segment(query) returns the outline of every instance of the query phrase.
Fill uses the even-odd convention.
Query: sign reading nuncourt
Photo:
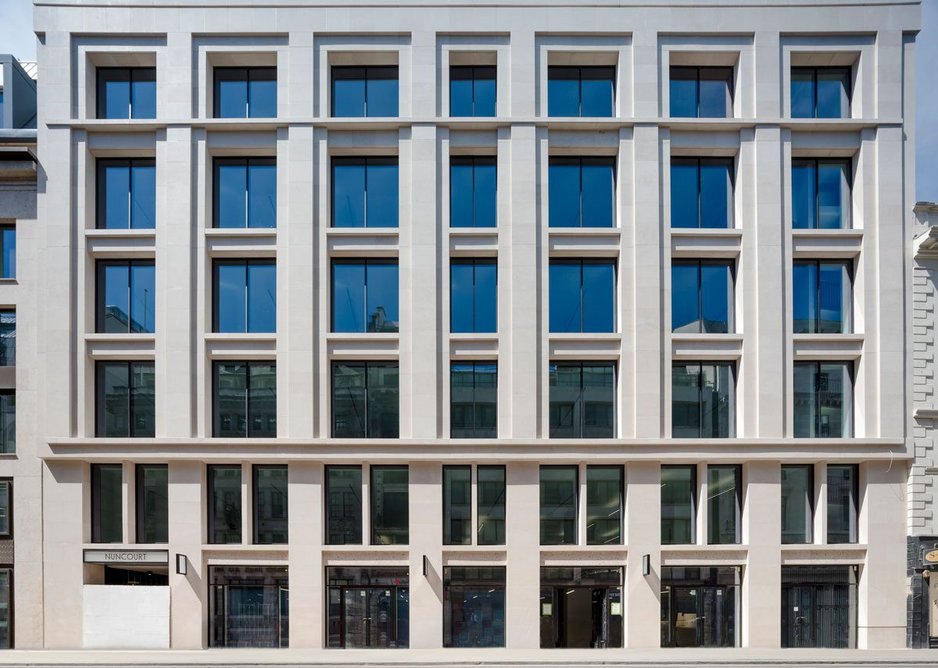
[[[84,563],[101,564],[122,564],[126,565],[135,564],[168,565],[168,550],[137,550],[115,549],[85,549],[83,555]]]

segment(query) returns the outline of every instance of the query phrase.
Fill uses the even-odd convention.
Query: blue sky
[[[938,78],[935,74],[935,65],[938,61],[938,0],[923,0],[923,27],[917,38],[917,76],[916,104],[917,159],[916,200],[938,201]],[[0,0],[0,52],[9,52],[24,60],[35,60],[35,40],[31,28],[31,0]]]

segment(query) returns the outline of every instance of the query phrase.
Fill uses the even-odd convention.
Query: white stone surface
[[[170,590],[169,586],[89,585],[84,585],[82,589],[83,605],[83,647],[89,649],[164,649],[169,647]]]

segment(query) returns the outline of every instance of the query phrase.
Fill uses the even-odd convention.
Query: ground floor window
[[[409,576],[407,568],[328,567],[326,571],[328,591],[328,648],[406,648],[409,644]]]
[[[782,566],[781,627],[781,647],[838,648],[856,648],[857,602],[857,566]]]
[[[540,616],[541,648],[589,648],[622,647],[623,635],[622,568],[613,567],[595,568],[579,567],[541,567]]]
[[[288,571],[286,567],[236,566],[213,566],[209,568],[210,590],[210,620],[209,643],[211,647],[287,647],[289,638],[289,616]]]
[[[444,647],[505,647],[505,597],[506,569],[502,567],[444,567]]]
[[[661,585],[661,647],[735,647],[738,641],[738,618],[740,579],[740,567],[663,567]]]
[[[12,630],[13,610],[13,571],[12,567],[0,567],[0,649],[9,649],[13,647],[13,634]]]

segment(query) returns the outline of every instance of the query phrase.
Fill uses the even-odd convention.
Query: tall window
[[[250,260],[214,260],[214,288],[213,331],[221,333],[272,333],[276,331],[276,266],[274,260],[254,259]]]
[[[91,524],[92,534],[91,539],[93,543],[123,543],[122,520],[122,464],[91,464]]]
[[[555,333],[615,332],[616,282],[615,260],[564,260],[550,260],[549,269],[549,332]]]
[[[154,362],[98,361],[96,367],[96,437],[153,437],[155,422],[154,383]]]
[[[479,545],[505,545],[505,466],[475,466],[476,490],[475,494],[476,512],[475,542]],[[473,466],[443,466],[443,542],[447,545],[472,545],[472,476]]]
[[[351,227],[398,228],[399,212],[399,178],[398,157],[337,157],[332,159],[332,188],[331,192],[332,226],[343,228]]]
[[[242,499],[241,495],[242,477],[242,469],[240,465],[208,465],[207,471],[209,511],[208,532],[208,544],[236,544],[242,541]]]
[[[96,333],[154,333],[155,317],[155,277],[154,262],[150,260],[98,260],[96,266],[97,273],[96,288]]]
[[[96,184],[96,227],[100,229],[155,229],[156,181],[155,159],[97,159]]]
[[[286,544],[288,540],[288,467],[284,465],[254,465],[253,470],[253,508],[254,544]]]
[[[450,160],[450,226],[456,228],[494,228],[497,224],[497,169],[495,156],[468,157],[462,156],[452,156]]]
[[[16,312],[13,310],[0,310],[0,366],[15,366],[16,362]]]
[[[471,510],[472,484],[471,478],[472,466],[443,466],[443,545],[472,545],[472,514]]]
[[[847,438],[853,435],[853,389],[852,364],[848,362],[803,362],[794,364],[794,436],[816,438]]]
[[[577,544],[577,510],[579,485],[578,480],[578,471],[576,466],[540,466],[540,545],[569,544]]]
[[[12,279],[16,278],[16,226],[8,225],[6,226],[0,226],[0,279]]]
[[[666,545],[675,544],[692,544],[696,542],[696,513],[697,509],[696,466],[661,466],[661,542]]]
[[[615,396],[616,388],[614,363],[597,362],[593,363],[552,363],[549,368],[549,389],[550,393],[549,420],[551,438],[613,438],[615,434]]]
[[[364,67],[332,66],[332,93],[331,100],[333,117],[397,117],[399,104],[398,66],[376,66]]]
[[[399,370],[397,362],[334,362],[332,366],[332,409],[333,413],[332,436],[336,438],[399,438]]]
[[[680,333],[725,333],[734,331],[734,261],[714,260],[682,260],[674,259],[672,263],[672,283],[671,288],[672,310],[672,331]]]
[[[838,465],[828,464],[827,469],[827,542],[831,544],[854,543],[858,542],[859,480],[859,471],[857,465]]]
[[[548,115],[562,117],[614,117],[614,91],[615,67],[591,66],[584,67],[568,66],[549,66],[548,71]]]
[[[506,470],[505,466],[476,466],[477,490],[476,498],[477,508],[476,537],[478,545],[504,545],[506,540]]]
[[[729,438],[735,436],[735,386],[733,363],[675,363],[672,367],[672,437],[677,438]]]
[[[217,362],[213,363],[214,376],[213,437],[244,438],[277,437],[276,397],[276,364],[272,362],[243,361],[231,362]]]
[[[451,302],[450,325],[452,333],[493,333],[497,331],[497,260],[492,258],[458,259],[454,258],[451,262]]]
[[[141,464],[136,466],[136,543],[168,543],[168,467],[164,464]]]
[[[791,117],[796,118],[843,118],[850,116],[851,80],[851,67],[791,67]]]
[[[586,511],[586,538],[589,545],[621,544],[624,497],[623,480],[623,468],[619,466],[587,466]]]
[[[851,265],[850,261],[820,260],[796,260],[793,264],[793,319],[794,333],[850,333],[852,326],[852,288]]]
[[[497,438],[497,364],[482,362],[460,362],[451,364],[451,438]]]
[[[0,453],[12,453],[16,451],[16,397],[15,390],[2,390],[0,393]]]
[[[671,209],[671,228],[730,228],[734,227],[733,182],[734,166],[732,158],[699,158],[671,157],[670,205]]]
[[[407,545],[409,541],[409,479],[407,466],[372,466],[370,470],[371,474],[371,524],[373,545]]]
[[[494,117],[496,113],[496,66],[450,66],[450,117]]]
[[[399,331],[399,311],[398,264],[396,260],[373,259],[342,260],[333,260],[332,269],[332,331],[346,333],[392,333]]]
[[[13,481],[10,479],[4,479],[0,481],[0,537],[8,538],[13,536],[12,509],[13,498],[12,491]]]
[[[445,566],[443,572],[443,647],[505,647],[505,615],[506,567],[467,567]]]
[[[276,67],[215,67],[213,71],[214,83],[214,118],[275,118],[277,114],[277,74]]]
[[[671,66],[670,71],[670,85],[669,92],[671,117],[709,118],[724,118],[733,116],[734,73],[732,67],[699,67]]]
[[[362,544],[362,470],[360,466],[326,466],[325,471],[325,484],[326,506],[325,517],[326,545]]]
[[[215,228],[276,228],[277,209],[276,158],[214,158],[214,201],[213,220]]]
[[[615,163],[613,158],[597,157],[592,158],[554,157],[549,160],[548,188],[549,227],[615,227]]]
[[[814,487],[813,476],[813,465],[786,465],[781,467],[781,523],[782,529],[781,540],[782,544],[800,544],[812,542],[813,528]]]
[[[846,229],[851,227],[851,164],[849,160],[837,159],[822,159],[792,158],[792,225],[794,229]]]
[[[707,502],[708,506],[708,544],[737,544],[741,542],[741,510],[742,502],[741,467],[733,465],[712,465],[707,468],[708,482]]]
[[[156,69],[151,67],[132,68],[112,67],[98,67],[96,71],[97,81],[97,119],[156,119]]]

